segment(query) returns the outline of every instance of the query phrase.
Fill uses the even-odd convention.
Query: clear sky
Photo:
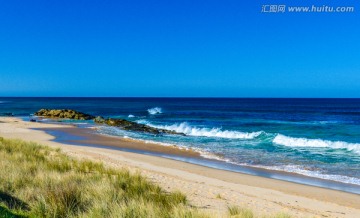
[[[360,2],[352,0],[219,0],[215,1],[211,0],[119,0],[115,1],[97,0],[26,1],[20,0],[0,0],[0,96],[123,96],[244,97],[360,97]],[[355,6],[355,13],[261,13],[262,5],[279,3],[294,6],[326,5],[335,6]]]

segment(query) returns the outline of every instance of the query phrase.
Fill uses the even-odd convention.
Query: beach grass
[[[239,206],[228,206],[228,211],[230,216],[233,217],[250,218],[254,218],[254,214],[253,213],[250,209],[238,207]]]
[[[211,213],[207,214],[190,205],[185,195],[180,192],[166,192],[160,187],[139,174],[131,174],[127,169],[116,169],[105,167],[102,163],[86,160],[79,160],[69,157],[60,150],[40,145],[36,143],[4,138],[0,137],[0,218],[45,217],[112,217],[184,217],[191,218],[212,217]],[[229,205],[227,217],[251,218],[255,216],[251,210]],[[277,218],[289,218],[286,214],[281,215]],[[219,193],[218,198],[223,199]]]
[[[207,217],[189,205],[185,195],[179,192],[167,192],[138,174],[131,174],[126,169],[118,170],[108,168],[97,162],[74,159],[66,155],[59,150],[29,142],[0,138],[0,167],[1,171],[0,184],[0,217]]]
[[[254,215],[253,211],[247,208],[241,207],[234,205],[230,205],[232,206],[228,206],[228,213],[229,217],[240,218],[255,218],[259,217],[264,218],[291,218],[291,216],[285,213],[278,213],[274,215],[263,215],[265,216]]]

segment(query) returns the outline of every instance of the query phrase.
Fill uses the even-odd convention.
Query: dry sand
[[[294,217],[360,217],[360,195],[353,194],[283,181],[214,169],[164,158],[103,148],[72,145],[63,144],[51,141],[54,137],[40,130],[34,130],[33,128],[74,128],[70,126],[25,122],[15,118],[4,118],[0,119],[0,136],[7,138],[16,138],[35,142],[54,147],[59,147],[69,155],[78,158],[86,158],[101,161],[110,166],[115,167],[126,168],[133,172],[137,171],[165,189],[170,191],[179,190],[188,195],[191,204],[219,217],[225,216],[227,212],[227,206],[236,205],[251,209],[258,215],[273,215],[280,212],[284,212]],[[142,143],[106,137],[101,140],[119,143],[130,148],[140,146],[158,150],[158,145]],[[168,148],[167,152],[184,152],[174,148]],[[186,155],[195,156],[199,154],[189,151]]]

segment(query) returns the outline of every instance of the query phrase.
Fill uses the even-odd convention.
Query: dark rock
[[[122,119],[115,119],[113,118],[105,119],[101,117],[94,118],[94,122],[111,126],[115,126],[120,128],[124,130],[142,132],[154,134],[172,134],[181,135],[185,136],[186,135],[182,133],[178,133],[174,131],[156,128],[130,121]]]
[[[53,118],[62,118],[78,120],[89,120],[94,119],[94,116],[76,111],[75,110],[63,109],[42,109],[40,110],[33,115],[38,116]]]
[[[36,122],[36,119],[30,119],[30,122]]]

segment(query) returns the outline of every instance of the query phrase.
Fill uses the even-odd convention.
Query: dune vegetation
[[[0,217],[206,217],[188,204],[186,196],[179,192],[167,193],[158,186],[148,181],[140,175],[132,175],[126,170],[117,170],[105,167],[100,163],[83,160],[76,160],[64,154],[58,149],[54,149],[34,143],[0,138],[0,167],[1,171],[0,182]]]
[[[167,192],[155,184],[138,174],[132,174],[124,169],[116,169],[105,167],[102,163],[86,160],[78,160],[70,157],[59,150],[31,142],[5,139],[0,137],[0,217],[10,218],[15,217],[122,217],[206,217],[213,217],[201,211],[189,204],[185,195],[179,192]],[[254,214],[249,210],[233,206],[228,209],[227,217],[253,218]],[[287,216],[275,216],[279,217],[289,217]]]

